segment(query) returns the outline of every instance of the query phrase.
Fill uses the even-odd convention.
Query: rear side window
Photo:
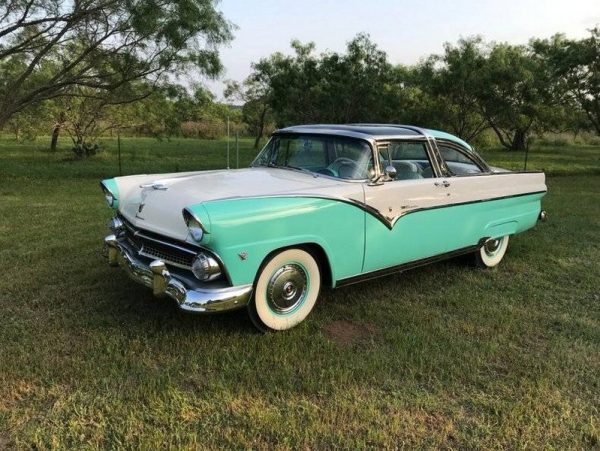
[[[442,144],[438,144],[438,148],[442,157],[452,174],[459,175],[478,174],[484,172],[480,166],[469,156],[452,147]]]

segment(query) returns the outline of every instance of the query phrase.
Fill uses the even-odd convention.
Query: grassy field
[[[53,155],[41,150],[46,141],[20,145],[2,138],[0,148],[0,448],[249,448],[402,448],[599,448],[600,436],[600,149],[591,147],[542,148],[531,151],[529,169],[547,169],[549,193],[544,202],[551,220],[512,240],[503,264],[493,271],[474,270],[459,259],[325,293],[308,320],[288,333],[257,335],[243,311],[216,316],[186,316],[169,302],[153,298],[150,291],[129,281],[123,272],[107,266],[99,251],[109,213],[97,184],[100,178],[118,174],[114,140],[104,142],[109,151],[88,161],[73,161],[67,149]],[[226,143],[179,140],[128,139],[123,141],[123,170],[124,174],[224,167]],[[524,155],[488,150],[483,157],[495,165],[520,169]],[[241,142],[241,164],[247,164],[254,156],[249,140]]]

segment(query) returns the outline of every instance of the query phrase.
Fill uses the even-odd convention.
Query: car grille
[[[171,243],[172,240],[150,232],[139,230],[134,227],[127,221],[121,217],[125,225],[125,238],[130,246],[134,248],[138,254],[149,258],[162,260],[168,264],[187,269],[191,269],[194,258],[198,251],[187,249],[182,245]]]

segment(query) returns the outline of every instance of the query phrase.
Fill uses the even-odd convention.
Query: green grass
[[[308,320],[288,333],[257,335],[243,311],[213,316],[189,316],[178,312],[170,302],[153,298],[150,291],[130,281],[121,270],[109,268],[99,253],[109,213],[97,184],[100,178],[116,175],[115,141],[107,141],[108,152],[88,161],[72,161],[66,149],[55,155],[37,150],[44,143],[17,145],[4,138],[0,143],[0,448],[155,448],[159,447],[312,448],[416,447],[421,448],[600,448],[600,150],[596,148],[533,149],[529,168],[545,168],[562,177],[548,177],[549,193],[543,202],[551,220],[512,240],[504,263],[493,271],[476,270],[456,260],[325,293]],[[162,141],[130,139],[123,141],[124,173],[152,172],[223,167],[225,143],[187,140]],[[339,324],[363,325],[365,333],[346,344],[332,338],[327,331]],[[483,154],[492,164],[517,167],[522,156],[492,150]],[[242,163],[247,164],[254,157],[249,140],[241,142]]]
[[[534,171],[541,170],[550,176],[573,175],[600,175],[600,151],[598,146],[581,146],[561,146],[557,147],[547,146],[541,146],[534,148],[528,153],[527,171]],[[481,152],[482,157],[491,164],[500,167],[516,170],[524,170],[525,152],[510,152],[503,149],[486,149]]]

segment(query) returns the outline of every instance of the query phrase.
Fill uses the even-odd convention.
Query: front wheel
[[[491,268],[497,266],[503,258],[507,250],[509,239],[508,235],[494,239],[490,239],[484,243],[484,245],[475,253],[475,258],[477,266],[485,268]]]
[[[304,320],[314,307],[320,291],[321,283],[320,269],[318,264],[311,254],[301,249],[294,248],[285,250],[271,257],[262,267],[255,284],[253,297],[248,306],[249,315],[255,326],[262,331],[277,331],[290,329]]]

